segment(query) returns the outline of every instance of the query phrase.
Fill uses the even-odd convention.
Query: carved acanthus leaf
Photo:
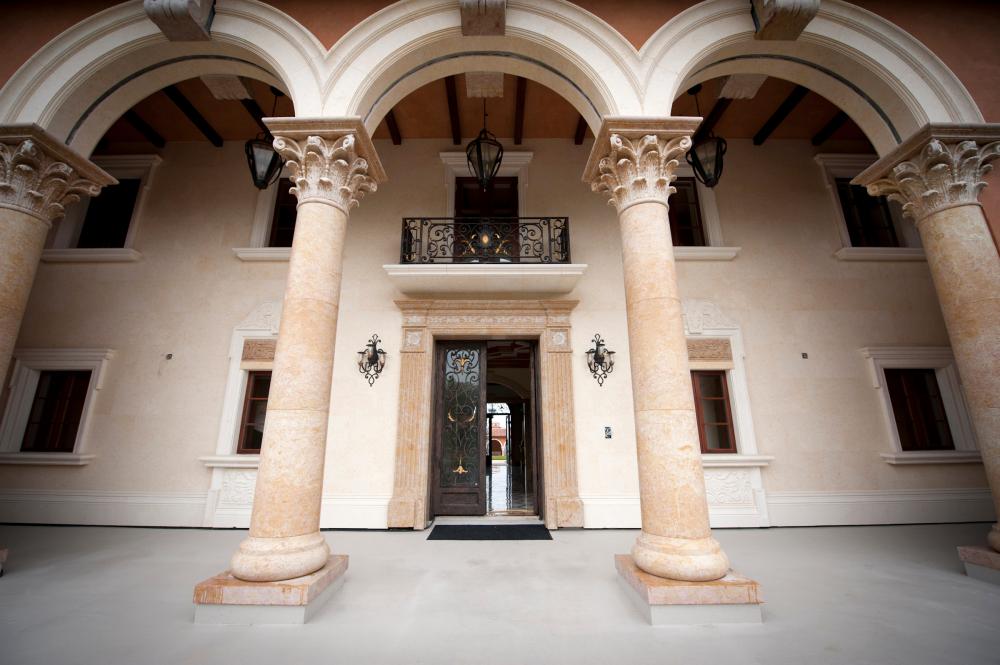
[[[984,177],[992,168],[991,162],[1000,156],[1000,142],[995,142],[982,146],[971,140],[948,144],[933,138],[912,160],[902,162],[893,168],[887,177],[873,182],[866,187],[872,196],[884,195],[902,205],[904,214],[918,222],[936,212],[953,206],[977,203],[980,191],[986,186]]]
[[[300,204],[310,200],[317,200],[337,206],[345,212],[358,205],[365,192],[377,191],[377,182],[368,174],[369,166],[367,160],[358,155],[355,135],[347,134],[335,139],[329,139],[319,136],[310,136],[303,142],[280,136],[275,137],[273,147],[286,161],[292,173],[291,179],[295,186],[290,191],[297,196]]]
[[[35,140],[28,138],[9,143],[0,142],[0,206],[17,209],[48,222],[62,217],[65,213],[65,206],[80,200],[80,196],[95,196],[100,193],[101,185],[80,177],[70,165],[52,158]]]
[[[671,184],[676,177],[675,172],[680,160],[691,146],[691,138],[686,136],[662,139],[650,133],[634,140],[617,134],[611,134],[609,151],[599,162],[597,175],[591,186],[593,191],[609,194],[609,204],[616,206],[619,212],[636,203],[648,201],[655,201],[667,204],[669,195],[677,191]]]

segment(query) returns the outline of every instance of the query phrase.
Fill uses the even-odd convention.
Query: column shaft
[[[0,208],[0,283],[3,287],[0,291],[0,382],[6,377],[11,357],[18,335],[50,224],[35,216],[10,208]]]
[[[1000,261],[981,207],[977,205],[962,205],[932,213],[919,222],[918,226],[960,374],[997,514],[1000,515]],[[987,539],[994,549],[1000,550],[1000,528],[995,524]]]

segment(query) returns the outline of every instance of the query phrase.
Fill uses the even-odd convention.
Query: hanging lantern
[[[483,113],[484,117],[483,128],[475,139],[468,144],[466,150],[468,163],[470,170],[475,176],[484,191],[488,188],[489,184],[496,175],[501,165],[503,153],[503,147],[493,134],[486,129],[486,103],[484,97],[483,104]]]
[[[265,190],[277,180],[285,162],[273,148],[273,138],[269,132],[261,132],[255,139],[249,140],[245,143],[245,151],[253,183],[258,189]],[[271,116],[274,116],[278,96],[283,96],[280,91],[272,86],[271,90],[274,94],[274,102]]]
[[[716,136],[710,131],[704,134],[696,131],[693,143],[685,158],[694,171],[696,178],[705,186],[711,188],[717,185],[723,172],[723,160],[727,147],[725,139]],[[697,94],[702,89],[700,84],[691,88],[688,92],[695,98],[696,110],[700,117]]]

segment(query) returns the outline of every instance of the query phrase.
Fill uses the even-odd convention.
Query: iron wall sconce
[[[365,348],[358,352],[359,357],[358,362],[359,371],[363,374],[369,385],[372,386],[383,370],[385,365],[387,354],[383,349],[379,348],[380,340],[377,334],[373,334]]]
[[[599,386],[603,386],[604,381],[613,370],[615,352],[609,349],[604,341],[599,334],[595,334],[593,340],[593,347],[586,352],[588,366],[593,376],[597,381]]]

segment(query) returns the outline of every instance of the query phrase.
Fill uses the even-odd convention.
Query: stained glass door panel
[[[480,342],[450,342],[439,345],[437,356],[437,393],[435,423],[435,482],[434,501],[435,515],[481,515],[486,513],[485,488],[485,447],[486,417],[485,344]]]

